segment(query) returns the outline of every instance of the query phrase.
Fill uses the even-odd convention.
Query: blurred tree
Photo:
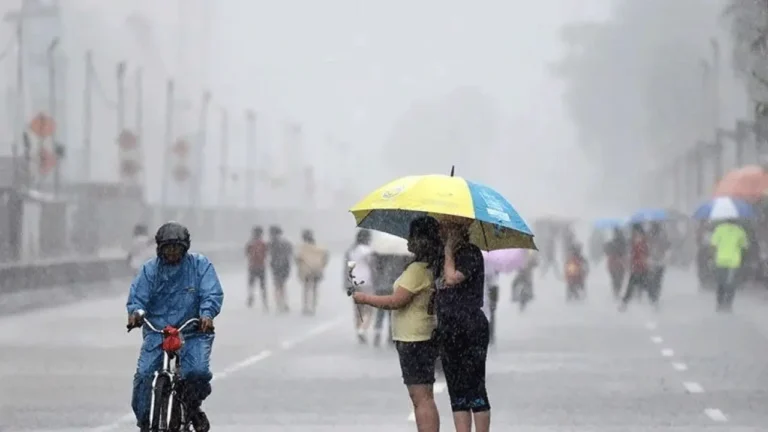
[[[758,147],[757,155],[764,168],[768,169],[768,0],[728,0],[722,16],[726,19],[733,41],[732,64],[739,77],[743,80],[745,89],[753,109],[754,131]]]
[[[732,65],[738,74],[744,81],[749,98],[760,105],[768,104],[768,0],[728,0],[727,5],[723,11],[723,16],[726,20],[733,40]],[[763,117],[765,110],[759,109],[755,114],[759,117]]]
[[[706,104],[703,80],[702,60],[709,57],[709,41],[713,31],[713,18],[719,14],[720,2],[716,0],[615,0],[611,18],[605,22],[575,23],[562,28],[561,38],[567,46],[566,56],[554,65],[554,73],[565,82],[564,102],[577,128],[581,144],[591,157],[599,158],[607,176],[618,181],[626,180],[628,188],[646,173],[648,169],[693,144],[706,125],[702,106]]]

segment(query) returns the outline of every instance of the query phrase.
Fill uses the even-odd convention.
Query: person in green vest
[[[731,311],[736,287],[736,276],[738,271],[742,266],[744,254],[749,246],[748,236],[744,228],[739,225],[737,221],[728,219],[717,223],[709,242],[714,249],[714,260],[717,283],[717,289],[716,293],[718,311]]]

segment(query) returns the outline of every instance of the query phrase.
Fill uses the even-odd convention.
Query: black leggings
[[[455,317],[441,317],[439,321],[438,337],[440,344],[440,356],[451,402],[452,412],[464,411],[481,412],[491,410],[486,389],[486,360],[489,341],[489,323],[482,310],[478,309],[469,316]]]

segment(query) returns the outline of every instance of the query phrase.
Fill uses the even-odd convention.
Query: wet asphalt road
[[[494,431],[599,431],[768,431],[768,302],[740,297],[733,316],[715,315],[712,297],[698,294],[685,275],[672,273],[666,283],[663,309],[657,313],[639,303],[623,314],[617,311],[601,274],[593,277],[587,302],[579,305],[565,305],[562,285],[552,278],[538,282],[536,302],[521,316],[509,302],[509,292],[504,288],[499,311],[499,340],[489,357],[489,393],[493,409]],[[415,431],[394,350],[358,345],[352,331],[352,308],[341,292],[339,277],[340,259],[335,259],[322,289],[319,315],[311,318],[298,315],[298,289],[291,289],[292,314],[285,316],[270,315],[244,307],[244,273],[223,274],[226,295],[224,311],[218,320],[212,363],[216,378],[213,394],[204,405],[216,431]],[[124,333],[124,296],[24,313],[0,319],[0,431],[135,431],[129,403],[131,381],[139,346],[139,335]],[[453,430],[446,391],[437,396],[445,430]]]

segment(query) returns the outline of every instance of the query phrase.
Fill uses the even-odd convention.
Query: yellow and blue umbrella
[[[512,205],[500,194],[491,188],[459,177],[440,175],[427,175],[423,176],[409,176],[397,179],[377,189],[352,207],[350,211],[355,217],[358,227],[385,232],[407,239],[410,222],[420,216],[429,215],[439,219],[446,216],[457,216],[473,220],[469,228],[471,241],[482,249],[491,250],[514,248],[536,249],[533,239],[533,233]]]

